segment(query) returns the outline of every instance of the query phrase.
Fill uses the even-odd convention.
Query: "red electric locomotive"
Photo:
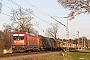
[[[21,52],[19,51],[24,51],[29,50],[38,49],[39,44],[38,40],[39,41],[38,37],[34,34],[29,33],[25,32],[14,32],[13,31],[11,40],[12,42],[12,47],[13,51],[16,51],[14,52],[18,51]]]

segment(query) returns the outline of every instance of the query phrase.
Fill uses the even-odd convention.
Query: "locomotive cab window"
[[[14,34],[13,37],[14,40],[24,40],[24,34]]]
[[[22,40],[24,39],[24,36],[19,36],[19,39]]]
[[[18,40],[18,36],[13,36],[14,41],[15,40]]]

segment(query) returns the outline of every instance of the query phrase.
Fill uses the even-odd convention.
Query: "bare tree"
[[[11,45],[10,36],[11,36],[11,32],[6,28],[5,29],[7,30],[1,31],[0,32],[0,48],[1,52],[5,47],[5,49],[9,49]]]
[[[4,30],[13,31],[18,31],[23,32],[21,31],[25,32],[34,33],[36,35],[38,35],[38,31],[33,28],[32,26],[33,24],[32,25],[31,21],[33,18],[31,14],[33,13],[33,11],[29,9],[24,10],[20,8],[17,10],[12,9],[11,14],[11,24],[5,24],[3,25],[4,29]]]
[[[11,25],[7,24],[3,25],[4,28],[3,33],[3,38],[2,38],[5,44],[4,45],[5,48],[10,48],[11,44],[11,40],[10,42],[11,38],[11,32],[12,28]]]
[[[11,31],[7,29],[3,31],[4,35],[4,40],[5,44],[4,45],[6,49],[9,49],[11,46]]]
[[[4,48],[4,43],[5,45],[4,39],[3,41],[4,35],[3,33],[0,29],[0,53]]]
[[[31,26],[32,26],[31,21],[33,18],[31,15],[32,12],[33,14],[33,11],[29,9],[24,10],[20,8],[17,10],[12,9],[11,13],[12,17],[11,19],[12,23],[12,26],[16,28],[16,32],[18,29],[20,29],[20,31],[25,31],[30,32]],[[19,25],[19,28],[18,27]]]
[[[90,13],[90,0],[58,0],[58,4],[59,2],[64,8],[68,8],[72,11],[71,12],[68,16],[69,17],[71,17],[71,19],[75,18],[73,17],[82,13]]]
[[[52,27],[46,29],[46,33],[45,34],[50,37],[54,38],[56,41],[57,38],[58,26],[57,24],[52,24]]]

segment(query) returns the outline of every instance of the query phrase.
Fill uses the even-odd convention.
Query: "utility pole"
[[[77,45],[78,49],[80,48],[78,46],[80,45],[79,40],[79,31],[77,31],[77,39],[78,37]]]
[[[82,37],[82,49],[84,46],[83,40],[84,41]]]
[[[68,23],[68,19],[67,17],[66,26],[66,37],[67,43],[67,47],[66,48],[68,52],[69,50],[69,34]]]
[[[85,38],[83,38],[84,40],[84,48],[86,48],[85,42]]]
[[[79,31],[76,32],[78,32],[77,36],[78,34],[78,46],[79,44]]]

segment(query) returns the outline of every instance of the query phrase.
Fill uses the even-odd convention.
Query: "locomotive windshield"
[[[24,34],[14,34],[13,37],[14,40],[23,40],[24,38]]]

